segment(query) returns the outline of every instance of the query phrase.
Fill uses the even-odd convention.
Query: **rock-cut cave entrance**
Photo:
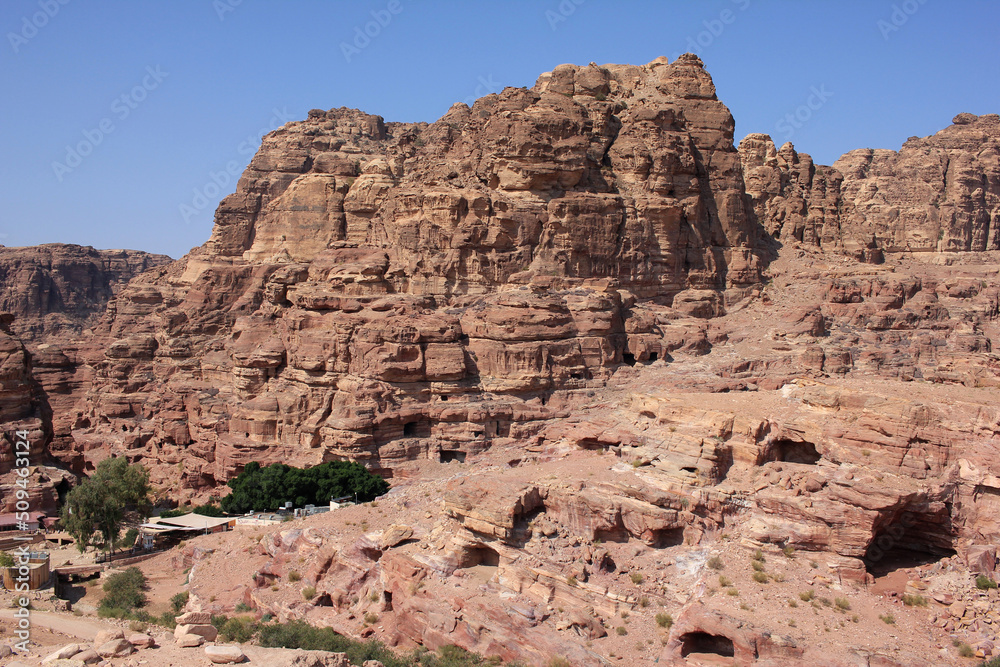
[[[453,461],[456,461],[460,463],[464,463],[467,456],[465,452],[458,450],[441,450],[439,456],[440,463],[449,463]]]
[[[702,631],[688,632],[681,636],[681,656],[685,658],[692,654],[731,657],[735,657],[735,649],[733,641],[724,635],[715,635]]]
[[[930,503],[925,511],[907,511],[877,527],[873,538],[869,543],[863,558],[867,572],[877,578],[882,577],[901,568],[910,568],[933,563],[956,554],[952,541],[950,526],[950,503]]]
[[[488,546],[481,544],[468,549],[464,552],[459,568],[470,570],[469,575],[474,578],[485,583],[491,580],[497,573],[500,561],[500,555],[496,550]]]
[[[822,456],[813,443],[806,441],[795,441],[787,439],[779,439],[772,443],[771,447],[772,459],[774,461],[815,465],[821,460]]]

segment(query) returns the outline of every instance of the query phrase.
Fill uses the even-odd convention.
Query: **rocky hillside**
[[[1000,530],[998,363],[1000,165],[1000,117],[962,114],[936,136],[908,141],[900,151],[854,150],[829,167],[757,133],[734,145],[733,120],[699,59],[688,55],[638,66],[559,66],[528,89],[510,89],[452,109],[434,124],[401,124],[348,109],[319,110],[266,136],[234,193],[221,201],[210,241],[175,263],[150,260],[81,334],[99,354],[76,365],[89,375],[66,384],[52,454],[81,473],[112,453],[144,462],[161,492],[179,502],[214,494],[249,461],[310,465],[337,458],[357,459],[393,480],[385,507],[357,509],[349,532],[336,522],[269,534],[253,545],[221,540],[218,553],[191,550],[193,608],[225,612],[242,603],[284,619],[301,618],[402,646],[449,644],[536,663],[556,654],[586,666],[611,653],[673,664],[694,653],[789,665],[825,658],[840,664],[951,664],[949,633],[978,647],[997,637],[996,593],[976,592],[971,573],[995,576]],[[799,629],[783,620],[804,586],[854,594],[863,614],[838,619],[837,644],[826,646],[827,621]],[[652,621],[661,608],[678,622],[641,646],[606,630],[632,613]],[[914,642],[894,642],[875,592],[921,596],[932,611],[895,609]],[[723,595],[713,557],[741,565],[729,571],[752,599]],[[29,374],[39,379],[62,363],[59,351],[38,344]],[[25,350],[11,337],[10,391],[19,391]],[[286,584],[293,562],[317,592],[313,601]],[[782,567],[749,572],[758,547]],[[395,620],[377,628],[355,622],[371,611]]]
[[[5,432],[28,430],[33,462],[48,463],[50,450],[70,450],[70,431],[75,404],[90,386],[93,373],[90,365],[103,351],[89,328],[98,322],[110,301],[127,282],[146,269],[171,262],[169,257],[128,250],[102,250],[66,244],[48,244],[30,247],[0,248],[0,416]],[[36,473],[33,488],[36,501],[32,508],[50,512],[56,509],[55,485],[74,476],[49,467]],[[0,452],[0,494],[2,505],[12,512],[14,503],[9,472],[14,461],[11,447]]]

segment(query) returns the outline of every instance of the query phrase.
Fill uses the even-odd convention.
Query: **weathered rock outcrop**
[[[911,137],[900,150],[860,149],[846,153],[830,167],[814,165],[808,155],[798,154],[789,142],[777,150],[768,135],[750,133],[739,145],[747,191],[752,196],[755,212],[761,224],[779,240],[793,239],[829,248],[839,248],[864,261],[881,262],[885,252],[943,252],[1000,250],[1000,115],[977,116],[963,112],[954,118],[952,125],[928,138]]]
[[[696,320],[724,313],[724,293],[757,282],[766,241],[746,207],[739,154],[732,143],[733,121],[697,57],[685,56],[670,65],[663,58],[644,66],[560,66],[530,89],[512,89],[481,99],[471,108],[458,104],[435,124],[392,124],[353,110],[318,111],[267,136],[234,193],[221,202],[211,240],[175,265],[155,269],[134,280],[115,300],[98,332],[109,340],[73,435],[84,466],[115,450],[164,467],[155,480],[189,490],[210,488],[235,474],[249,460],[313,463],[333,457],[352,457],[386,470],[389,462],[458,449],[461,457],[494,441],[531,432],[528,423],[559,413],[548,401],[554,392],[600,386],[623,361],[651,360],[684,346],[708,350]]]
[[[102,316],[108,303],[127,282],[145,270],[171,261],[169,257],[130,250],[103,250],[67,244],[46,244],[29,247],[0,247],[0,311],[15,315],[10,329],[23,340],[40,342],[61,333],[78,334]]]

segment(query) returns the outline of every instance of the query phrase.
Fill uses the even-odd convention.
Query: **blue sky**
[[[453,104],[508,86],[531,86],[539,74],[561,63],[644,63],[695,49],[713,76],[720,96],[735,115],[737,141],[749,132],[765,132],[828,165],[845,151],[858,147],[897,148],[908,137],[929,135],[948,125],[957,112],[1000,113],[1000,3],[948,0],[744,0],[638,2],[589,0],[540,0],[532,2],[433,2],[429,0],[378,0],[367,2],[232,0],[111,1],[59,0],[5,0],[0,6],[0,82],[5,98],[0,111],[0,243],[11,246],[64,241],[104,248],[134,248],[180,256],[209,238],[215,207],[250,159],[261,134],[287,120],[303,119],[310,108],[356,107],[394,121],[434,121]],[[367,28],[375,37],[354,39]]]

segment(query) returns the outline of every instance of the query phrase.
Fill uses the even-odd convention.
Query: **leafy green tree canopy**
[[[357,495],[359,501],[369,501],[387,492],[390,486],[384,479],[371,473],[362,465],[356,462],[334,461],[305,469],[294,468],[285,464],[277,463],[263,468],[256,462],[249,463],[239,475],[227,483],[233,491],[222,500],[222,509],[227,512],[240,514],[252,511],[274,511],[291,501],[296,508],[307,504],[326,505],[332,498]]]
[[[123,457],[105,459],[99,463],[94,474],[70,491],[62,510],[61,520],[64,527],[76,541],[77,546],[82,553],[91,544],[107,550],[114,550],[119,542],[119,534],[124,525],[137,524],[149,516],[151,510],[149,476],[148,472],[141,464],[129,464]]]

